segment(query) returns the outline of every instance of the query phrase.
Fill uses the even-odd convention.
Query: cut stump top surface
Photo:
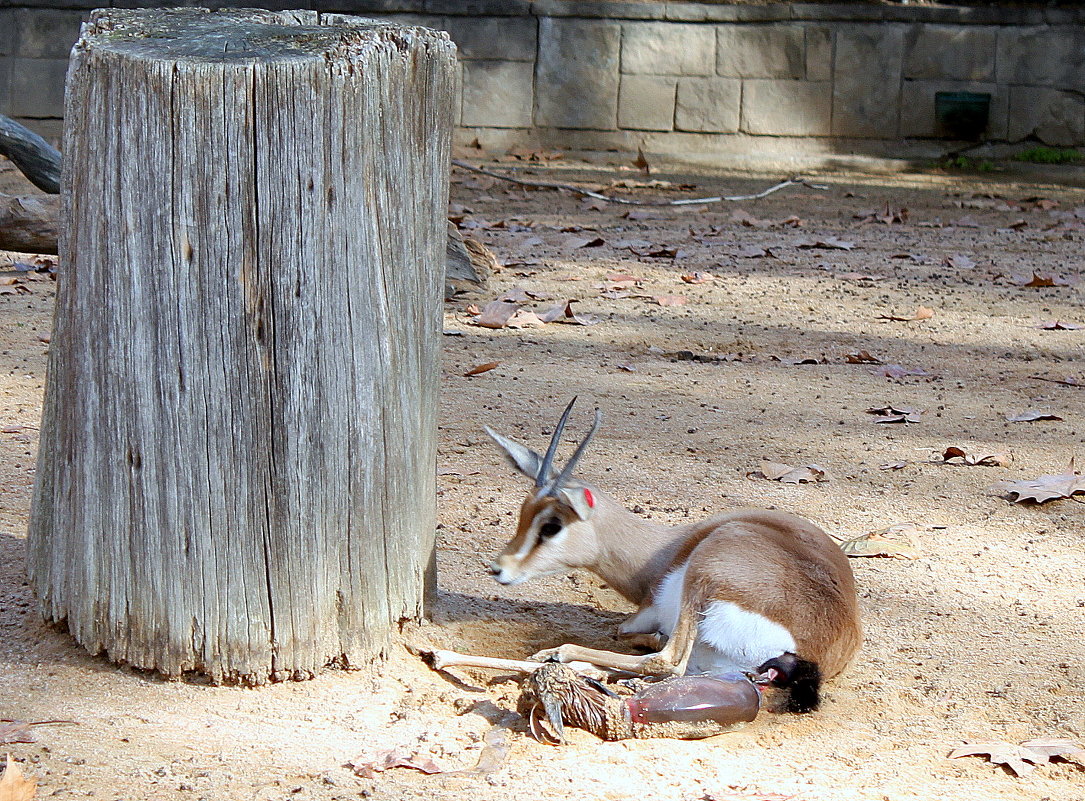
[[[349,57],[377,41],[405,44],[408,37],[450,44],[447,34],[427,28],[397,25],[346,15],[299,11],[276,12],[253,9],[212,11],[200,8],[176,8],[172,9],[111,9],[94,12],[80,39],[80,44],[138,59],[158,59],[232,61],[283,61]]]

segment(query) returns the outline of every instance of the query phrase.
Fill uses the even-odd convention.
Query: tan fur
[[[638,657],[569,645],[551,651],[565,660],[576,659],[622,670],[660,674],[683,672],[692,650],[701,613],[714,601],[728,601],[784,626],[795,638],[798,656],[818,663],[825,678],[838,674],[849,664],[862,640],[853,575],[846,555],[818,526],[797,516],[775,511],[745,510],[719,515],[702,522],[669,529],[634,516],[605,493],[590,485],[596,504],[590,519],[582,522],[571,508],[556,497],[531,495],[522,506],[517,534],[495,563],[515,584],[538,575],[582,567],[595,573],[626,598],[646,609],[664,576],[688,560],[679,625],[659,652]],[[537,527],[551,515],[569,527],[559,541],[537,540]],[[631,639],[652,642],[655,635],[635,628],[625,631]]]

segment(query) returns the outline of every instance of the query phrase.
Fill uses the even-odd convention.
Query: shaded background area
[[[963,145],[936,113],[936,94],[969,91],[989,97],[988,122],[976,136],[1004,145],[1032,140],[1059,147],[1085,144],[1085,12],[1079,4],[1039,5],[1000,4],[922,5],[891,3],[744,3],[553,0],[318,0],[267,4],[274,8],[295,7],[360,14],[447,30],[460,49],[461,81],[457,139],[498,153],[516,147],[555,147],[580,151],[644,151],[707,164],[827,164],[830,157],[931,158]],[[0,113],[16,118],[55,141],[60,136],[66,55],[93,0],[20,0],[0,10]]]

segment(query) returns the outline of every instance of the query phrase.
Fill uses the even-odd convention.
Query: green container
[[[958,92],[937,92],[935,96],[935,108],[938,125],[944,134],[957,139],[968,140],[979,140],[988,124],[991,97],[990,93]]]

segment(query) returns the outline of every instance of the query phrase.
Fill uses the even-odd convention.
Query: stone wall
[[[936,92],[966,90],[991,94],[987,139],[1012,142],[1033,138],[1052,145],[1085,145],[1085,11],[1069,9],[808,4],[746,5],[686,2],[539,0],[284,0],[267,6],[357,13],[448,30],[459,46],[462,74],[457,139],[499,149],[516,145],[621,150],[709,156],[756,151],[769,153],[893,152],[924,145],[944,146],[934,110]],[[93,0],[0,0],[0,110],[55,138],[59,134],[66,55]],[[116,5],[152,5],[134,0],[117,0]]]

